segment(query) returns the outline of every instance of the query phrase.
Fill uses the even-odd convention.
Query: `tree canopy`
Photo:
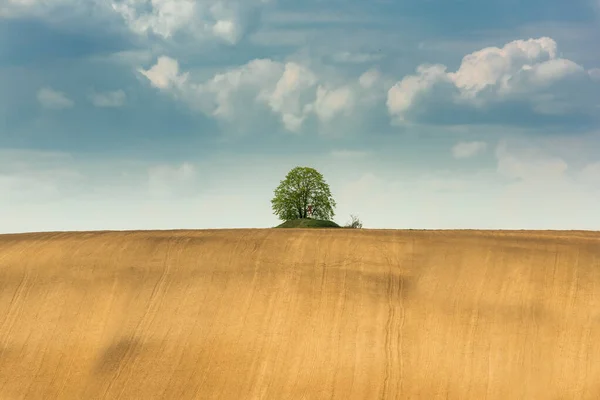
[[[282,220],[287,221],[295,219],[307,218],[310,205],[312,208],[312,217],[325,220],[329,220],[335,215],[334,210],[336,204],[331,194],[329,186],[325,181],[322,174],[313,168],[305,167],[296,167],[289,171],[285,178],[274,191],[274,198],[271,200],[273,212]]]

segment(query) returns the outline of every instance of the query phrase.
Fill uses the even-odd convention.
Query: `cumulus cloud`
[[[161,89],[166,89],[175,86],[180,87],[187,79],[187,74],[180,75],[179,70],[179,65],[177,61],[168,57],[163,56],[158,58],[157,63],[149,69],[145,70],[139,67],[138,71],[147,78],[154,87]]]
[[[97,107],[108,108],[114,108],[123,106],[125,104],[126,96],[125,91],[121,90],[98,93],[94,92],[90,94],[89,98],[93,105]]]
[[[101,20],[114,19],[122,21],[131,32],[137,35],[154,35],[163,39],[172,40],[180,34],[195,39],[217,39],[229,44],[235,44],[240,40],[252,20],[256,18],[261,9],[271,1],[267,0],[125,0],[1,0],[0,5],[0,16],[5,18],[28,17],[55,19],[58,13],[63,18],[83,15]]]
[[[267,59],[256,59],[242,66],[224,71],[203,82],[198,83],[190,82],[182,89],[188,102],[192,107],[196,107],[206,114],[223,121],[232,122],[242,120],[260,104],[265,107],[271,103],[273,108],[279,106],[279,110],[284,110],[283,98],[279,104],[271,95],[275,90],[286,69],[284,64]],[[288,104],[293,103],[292,99],[287,98]],[[299,87],[295,86],[297,92]]]
[[[289,62],[284,65],[283,71],[273,90],[266,89],[261,92],[259,96],[267,102],[273,112],[280,114],[284,125],[288,130],[293,131],[299,130],[310,108],[305,106],[310,102],[313,90],[311,90],[317,82],[317,78],[311,70],[297,63]]]
[[[461,142],[452,147],[452,154],[454,158],[460,159],[472,157],[484,151],[487,147],[487,143],[479,141],[474,141],[472,142]]]
[[[417,68],[416,73],[405,77],[389,89],[387,99],[388,112],[396,123],[411,121],[421,122],[438,118],[457,122],[461,111],[469,110],[471,119],[476,114],[493,116],[494,110],[506,109],[506,104],[516,104],[521,109],[528,108],[531,114],[544,115],[568,115],[573,113],[590,112],[600,100],[600,87],[593,82],[594,71],[587,71],[581,66],[570,60],[559,57],[556,42],[547,36],[536,39],[518,40],[508,43],[501,48],[489,47],[466,55],[456,71],[450,73],[445,65],[422,65]]]
[[[341,114],[345,114],[347,116],[353,109],[353,93],[350,87],[344,86],[330,90],[324,87],[318,86],[316,94],[316,99],[314,103],[313,108],[318,117],[323,121],[329,121]]]
[[[381,73],[376,69],[371,69],[363,73],[359,78],[359,83],[362,88],[367,89],[374,87],[381,78]]]
[[[74,102],[64,93],[53,89],[49,87],[42,87],[37,93],[37,100],[44,108],[58,110],[70,108],[74,107]]]
[[[387,104],[389,112],[398,120],[403,121],[405,113],[411,109],[421,95],[422,97],[428,94],[435,85],[442,82],[449,83],[449,79],[446,71],[446,67],[442,65],[422,65],[417,68],[417,75],[408,76],[403,79],[392,87],[388,92]]]
[[[223,39],[232,44],[234,44],[239,39],[240,35],[239,28],[236,23],[230,20],[218,20],[211,29],[214,35]]]
[[[476,98],[478,93],[487,87],[491,87],[500,93],[507,93],[518,88],[513,84],[512,79],[521,71],[532,71],[532,78],[542,85],[545,80],[556,79],[562,75],[561,64],[566,63],[570,66],[574,63],[564,60],[556,60],[557,50],[557,45],[551,38],[543,37],[539,39],[519,40],[508,43],[503,48],[491,47],[477,51],[464,57],[458,71],[446,75],[460,90],[460,94],[466,98]]]
[[[301,63],[293,61],[282,62],[269,59],[256,59],[238,67],[229,68],[202,82],[195,82],[189,79],[188,73],[181,73],[177,60],[164,56],[159,58],[155,65],[146,70],[139,68],[140,73],[147,78],[154,87],[173,94],[207,115],[229,123],[242,123],[265,112],[275,115],[285,129],[291,132],[299,132],[305,124],[307,119],[312,118],[321,124],[327,124],[339,118],[350,118],[358,109],[365,110],[373,103],[377,90],[384,96],[378,71],[368,71],[359,78],[345,83],[335,82]]]
[[[174,33],[183,28],[188,26],[192,23],[196,9],[196,2],[193,0],[181,0],[145,1],[127,0],[125,1],[112,1],[111,6],[114,11],[121,15],[126,22],[129,28],[136,33],[143,34],[151,32],[166,38],[171,37]]]
[[[268,0],[221,1],[215,0],[198,1],[193,0],[125,0],[111,2],[112,9],[120,15],[132,31],[138,34],[146,34],[151,33],[169,39],[182,32],[191,34],[196,37],[202,37],[211,36],[222,40],[227,43],[233,44],[239,41],[246,27],[249,18],[260,8],[267,4]]]

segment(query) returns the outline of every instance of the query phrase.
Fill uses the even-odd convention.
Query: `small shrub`
[[[363,226],[362,222],[361,222],[357,216],[353,215],[351,215],[351,222],[345,225],[345,228],[357,229],[361,229]]]

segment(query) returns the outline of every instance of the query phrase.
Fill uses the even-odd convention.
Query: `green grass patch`
[[[298,219],[286,221],[275,227],[278,228],[340,228],[340,226],[333,221],[313,219],[309,218],[305,218],[301,219]]]

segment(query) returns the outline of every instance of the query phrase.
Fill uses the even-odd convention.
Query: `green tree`
[[[274,193],[274,197],[271,201],[273,211],[280,219],[285,221],[302,218],[307,218],[308,214],[309,205],[312,206],[312,216],[317,219],[329,220],[335,215],[334,210],[336,204],[331,194],[329,186],[325,181],[322,174],[312,168],[306,167],[296,167],[289,171],[284,180],[281,181]]]

